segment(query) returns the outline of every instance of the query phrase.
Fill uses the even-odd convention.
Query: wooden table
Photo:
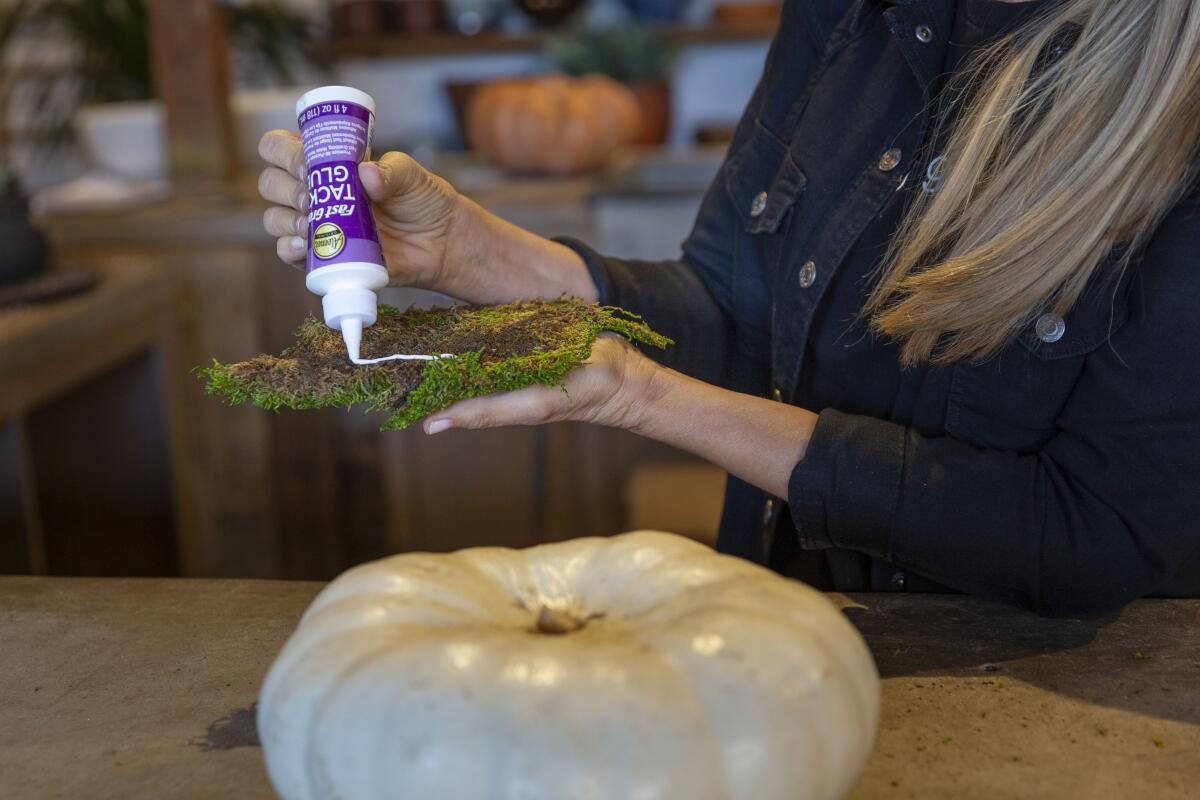
[[[1040,619],[1012,609],[959,596],[833,595],[869,640],[884,680],[883,720],[873,755],[852,798],[1192,798],[1200,782],[1200,600],[1135,602],[1116,618],[1101,622]],[[0,577],[0,797],[188,798],[271,797],[254,728],[254,704],[262,676],[320,584],[299,582]]]

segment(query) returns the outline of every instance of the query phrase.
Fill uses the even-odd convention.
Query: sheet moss
[[[278,356],[262,355],[243,362],[198,368],[196,373],[207,382],[207,393],[221,395],[231,404],[251,403],[269,410],[363,405],[367,410],[388,414],[380,430],[401,429],[460,400],[539,384],[561,386],[566,375],[589,357],[595,337],[608,330],[638,342],[664,348],[673,342],[649,328],[641,319],[618,308],[587,304],[576,300],[518,302],[500,306],[460,306],[443,309],[403,311],[381,304],[378,321],[364,332],[363,356],[368,358],[398,353],[454,355],[437,361],[394,361],[360,367],[349,363],[340,335],[315,318],[307,318],[295,332],[296,343]]]

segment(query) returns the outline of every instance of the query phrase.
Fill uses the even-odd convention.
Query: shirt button
[[[766,207],[768,198],[768,194],[764,191],[757,194],[753,200],[750,209],[750,215],[756,218],[762,215]]]
[[[892,148],[885,152],[880,158],[876,167],[882,172],[889,172],[897,167],[902,159],[902,151],[898,148]]]
[[[770,526],[774,519],[776,503],[775,499],[771,498],[766,501],[764,505],[762,524],[765,526]]]
[[[898,591],[902,591],[905,589],[906,581],[906,577],[904,572],[896,572],[891,577],[890,584],[893,590]]]
[[[816,265],[814,261],[808,260],[802,267],[798,276],[799,287],[806,289],[812,286],[816,277]]]
[[[772,399],[777,402],[782,402],[782,392],[780,386],[775,386],[772,391]]]
[[[1053,343],[1059,341],[1065,333],[1066,327],[1065,322],[1062,317],[1051,313],[1047,313],[1039,317],[1035,324],[1035,330],[1036,334],[1041,341],[1045,343]]]
[[[931,28],[927,25],[922,24],[917,26],[915,29],[915,35],[918,41],[923,44],[927,44],[932,40],[933,36]]]

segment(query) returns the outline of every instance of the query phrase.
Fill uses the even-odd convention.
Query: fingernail
[[[305,239],[299,236],[295,236],[291,238],[290,244],[292,249],[296,251],[303,251],[306,247],[306,243]]]
[[[360,165],[360,180],[363,176],[363,172],[375,172],[375,176],[372,180],[376,181],[380,184],[386,184],[385,174],[382,165],[375,162],[362,162]]]
[[[450,419],[441,419],[437,420],[429,420],[424,424],[425,432],[429,435],[433,435],[442,432],[451,428],[454,425]]]
[[[303,212],[308,210],[310,199],[309,195],[307,191],[302,190],[298,195],[298,202],[297,209]]]

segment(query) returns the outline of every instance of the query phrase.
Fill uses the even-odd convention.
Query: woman
[[[1200,386],[1193,378],[1200,354],[1200,199],[1187,193],[1200,139],[1200,0],[864,0],[837,2],[789,0],[760,82],[678,261],[647,263],[604,258],[577,241],[548,241],[496,219],[400,153],[361,166],[396,284],[430,288],[477,304],[568,295],[623,306],[678,342],[655,362],[616,337],[599,340],[587,365],[569,376],[567,393],[543,387],[461,403],[425,421],[426,432],[567,420],[622,427],[694,452],[731,473],[718,546],[824,588],[851,590],[963,591],[1015,601],[1046,614],[1098,614],[1147,593],[1194,593],[1200,586]],[[299,262],[305,253],[301,154],[294,134],[274,131],[263,138],[262,195],[277,204],[264,219],[284,261]]]

